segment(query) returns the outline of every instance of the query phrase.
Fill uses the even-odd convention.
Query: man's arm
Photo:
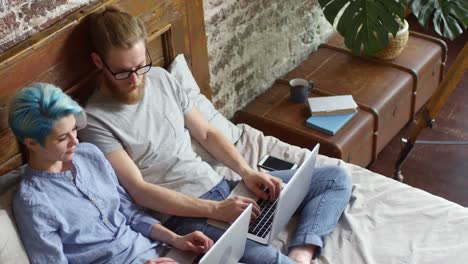
[[[253,200],[241,197],[230,198],[220,202],[196,198],[144,181],[140,171],[125,150],[121,149],[105,155],[114,169],[121,183],[132,198],[140,206],[171,215],[193,217],[205,217],[229,222],[233,222],[237,217]]]
[[[273,199],[278,197],[281,186],[281,180],[277,178],[261,172],[252,169],[231,142],[226,139],[223,134],[210,124],[206,120],[195,107],[189,112],[187,112],[184,116],[185,125],[195,139],[218,160],[238,173],[243,179],[249,189],[263,199]],[[264,187],[268,188],[270,195],[268,196],[264,191]]]

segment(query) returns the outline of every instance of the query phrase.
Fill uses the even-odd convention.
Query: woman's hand
[[[184,236],[178,236],[174,241],[172,245],[177,248],[181,250],[191,251],[193,252],[200,253],[204,253],[208,251],[212,246],[213,245],[213,241],[201,232],[199,231],[195,231],[191,233]]]

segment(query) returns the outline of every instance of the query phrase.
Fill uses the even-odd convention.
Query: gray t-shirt
[[[198,197],[208,191],[223,179],[218,174],[194,152],[191,146],[191,138],[188,131],[184,126],[184,115],[192,110],[193,104],[180,86],[170,74],[162,68],[154,67],[145,75],[144,97],[137,103],[130,105],[121,103],[110,97],[105,97],[97,89],[86,105],[88,123],[87,127],[79,131],[79,136],[81,140],[95,144],[106,154],[124,148],[140,170],[145,181],[192,196]]]

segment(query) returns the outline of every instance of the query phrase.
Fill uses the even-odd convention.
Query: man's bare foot
[[[312,262],[312,258],[314,254],[315,250],[315,246],[299,246],[301,247],[296,247],[291,250],[288,255],[289,259],[290,258],[299,264],[311,264]]]

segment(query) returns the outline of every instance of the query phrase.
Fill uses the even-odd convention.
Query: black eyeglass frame
[[[113,72],[104,60],[102,55],[101,58],[101,59],[104,65],[107,69],[113,75],[114,79],[119,80],[123,80],[127,79],[132,75],[130,74],[134,73],[137,75],[141,75],[145,74],[150,70],[153,65],[152,63],[152,59],[148,50],[149,49],[146,49],[146,53],[148,56],[150,60],[150,62],[149,63],[134,70],[129,71]],[[122,78],[120,78],[116,77],[120,74],[124,74],[125,72],[127,75],[126,77]],[[148,68],[143,72],[137,72],[145,68]]]

